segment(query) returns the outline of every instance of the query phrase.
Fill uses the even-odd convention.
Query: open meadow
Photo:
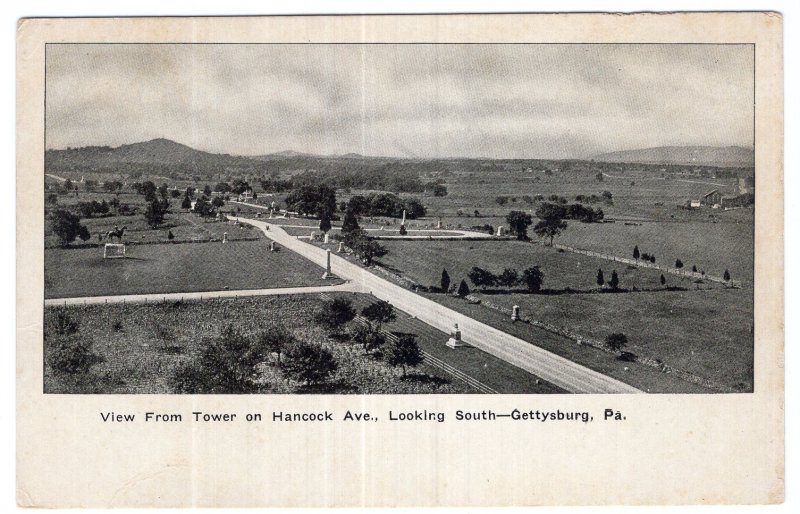
[[[103,248],[45,249],[45,298],[207,291],[310,286],[339,284],[341,280],[321,279],[324,269],[293,252],[282,250],[271,252],[266,238],[255,241],[244,241],[174,244],[129,245],[125,259],[103,259]]]
[[[627,350],[639,356],[650,358],[735,390],[748,391],[753,388],[752,288],[728,289],[710,282],[699,284],[689,279],[665,274],[666,285],[660,285],[660,271],[631,266],[524,242],[492,240],[487,241],[381,241],[390,252],[379,260],[387,269],[426,287],[438,286],[442,269],[446,269],[454,285],[466,279],[475,297],[506,309],[518,304],[525,316],[600,341],[612,333],[625,333],[629,340]],[[470,305],[464,300],[441,294],[428,294],[430,298],[552,351],[646,390],[697,392],[698,387],[657,373],[634,374],[635,367],[594,349],[575,345],[573,341],[530,325],[511,323],[509,318],[485,305]],[[472,267],[477,266],[498,274],[505,268],[523,269],[537,264],[544,273],[543,293],[533,294],[516,289],[494,288],[482,294],[466,277]],[[595,280],[598,268],[603,269],[606,281],[616,269],[622,292],[601,292]]]

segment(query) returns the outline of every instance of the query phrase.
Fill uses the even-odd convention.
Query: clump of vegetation
[[[61,245],[65,246],[72,242],[77,238],[86,241],[90,239],[91,235],[86,227],[80,223],[80,217],[64,209],[57,209],[50,214],[50,231],[57,236]]]
[[[353,306],[351,301],[342,297],[338,297],[324,304],[322,308],[317,314],[316,321],[324,327],[330,332],[335,333],[340,333],[343,327],[348,323],[353,320],[356,314],[356,310]]]
[[[387,362],[394,367],[401,367],[404,377],[406,376],[408,367],[416,367],[424,361],[424,355],[417,342],[415,334],[399,334],[397,338],[392,344],[388,351]]]
[[[620,351],[627,346],[628,340],[626,335],[622,333],[612,333],[607,336],[605,340],[605,344],[607,348],[615,352]]]
[[[309,385],[314,385],[327,381],[338,368],[338,363],[331,352],[320,346],[305,342],[296,342],[286,351],[285,358],[281,371],[286,378]]]

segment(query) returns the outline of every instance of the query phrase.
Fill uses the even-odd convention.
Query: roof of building
[[[703,198],[706,198],[716,193],[719,194],[719,192],[716,188],[715,190],[710,191],[704,195],[703,194]]]

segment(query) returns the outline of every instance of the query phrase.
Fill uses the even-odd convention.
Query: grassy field
[[[45,297],[50,298],[110,295],[249,289],[337,284],[339,280],[321,280],[322,268],[295,253],[284,250],[270,253],[267,239],[256,241],[175,244],[129,245],[126,259],[103,259],[102,248],[70,249],[45,249]]]
[[[583,292],[540,295],[505,291],[482,295],[493,303],[508,308],[518,304],[524,313],[538,320],[561,326],[588,337],[603,340],[611,332],[622,332],[628,335],[633,353],[661,360],[672,366],[701,376],[723,385],[746,391],[753,388],[752,293],[750,289],[727,289],[711,284],[703,284],[700,290],[689,280],[666,274],[667,286],[686,288],[686,291],[667,291],[660,285],[660,271],[633,268],[608,261],[567,252],[561,253],[551,248],[517,241],[382,241],[391,252],[380,261],[390,269],[423,285],[438,285],[442,268],[447,269],[453,284],[457,284],[474,265],[498,273],[505,267],[520,269],[539,264],[545,276],[544,288],[558,291],[568,287]],[[504,331],[520,331],[520,337],[564,355],[605,373],[617,372],[627,364],[607,362],[603,352],[576,346],[564,338],[527,325],[512,325],[507,319],[485,306],[469,306],[462,300],[435,294],[430,297],[490,324],[499,323]],[[590,294],[596,287],[595,279],[598,267],[602,267],[606,279],[610,278],[612,268],[617,270],[622,288],[640,291],[611,294]],[[676,390],[663,388],[664,375],[657,373],[642,383],[654,391]],[[638,386],[637,378],[625,373],[618,378]]]
[[[719,384],[743,391],[753,391],[753,305],[745,301],[750,294],[745,290],[716,289],[700,291],[641,292],[637,293],[594,295],[562,295],[550,296],[517,294],[485,296],[494,303],[509,308],[518,304],[524,313],[537,319],[565,327],[583,335],[602,341],[609,333],[621,332],[629,336],[628,351],[660,360],[674,367],[709,379]]]
[[[634,246],[638,245],[639,250],[656,256],[656,263],[674,267],[676,259],[680,259],[688,271],[694,265],[710,274],[722,276],[725,269],[729,269],[732,278],[743,281],[747,285],[752,285],[754,256],[753,223],[668,222],[656,223],[645,223],[635,226],[618,223],[591,224],[571,223],[557,241],[562,244],[623,257],[631,258]]]
[[[472,286],[466,276],[474,265],[496,273],[502,272],[504,268],[513,268],[519,271],[536,265],[540,266],[545,276],[543,288],[559,290],[567,287],[579,290],[595,289],[597,269],[603,269],[606,279],[610,279],[612,270],[617,269],[621,288],[660,288],[660,273],[654,270],[642,268],[631,269],[624,265],[601,259],[565,252],[561,253],[549,247],[511,240],[463,241],[396,241],[386,240],[381,242],[390,252],[379,261],[388,269],[399,271],[403,275],[423,285],[439,286],[442,270],[446,268],[455,286],[463,278]],[[677,285],[678,279],[669,279]]]
[[[476,392],[460,382],[451,382],[449,376],[424,363],[406,378],[401,377],[401,371],[364,353],[351,343],[331,340],[320,327],[308,322],[323,303],[317,296],[289,296],[227,299],[171,304],[77,306],[63,309],[71,318],[79,322],[79,335],[93,342],[92,349],[102,360],[85,375],[58,374],[45,364],[44,393],[168,394],[172,392],[169,380],[174,370],[206,344],[205,339],[218,336],[226,323],[238,327],[248,334],[254,334],[277,322],[287,327],[297,338],[323,346],[334,354],[339,367],[329,383],[322,388],[308,389],[301,385],[286,382],[275,367],[265,364],[259,367],[259,382],[264,393],[292,393],[313,392],[359,394],[403,394]],[[57,310],[48,307],[45,311],[45,326],[50,327]]]

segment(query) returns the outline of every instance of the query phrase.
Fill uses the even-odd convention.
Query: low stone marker
[[[505,227],[500,226],[497,230],[497,236],[501,236],[501,237],[505,235]]]
[[[228,234],[229,233],[225,232],[223,234],[222,244],[227,243],[227,238]]]
[[[451,348],[455,348],[459,347],[464,346],[464,344],[461,339],[461,332],[459,328],[457,323],[455,323],[453,328],[450,334],[451,338],[447,341],[446,345]]]
[[[270,244],[270,251],[272,252],[276,251],[276,245],[275,241],[271,241]]]
[[[338,247],[337,253],[342,253],[344,250],[344,243],[341,241],[340,240]]]
[[[520,318],[520,308],[517,304],[512,307],[512,311],[511,320],[514,321],[518,321]]]
[[[326,232],[324,235],[324,244],[328,244],[329,242],[329,234]]]

